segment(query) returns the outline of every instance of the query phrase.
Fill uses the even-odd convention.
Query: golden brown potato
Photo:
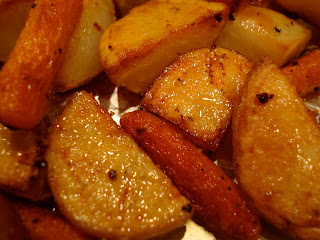
[[[54,83],[56,91],[64,91],[78,87],[89,81],[103,71],[103,68],[98,55],[98,44],[104,30],[116,20],[114,6],[112,0],[83,0],[83,9],[75,28],[72,34],[67,47],[65,51],[61,65],[55,77]]]
[[[100,44],[100,56],[102,63],[109,78],[118,86],[123,86],[133,92],[137,93],[144,92],[167,65],[178,56],[192,49],[209,46],[213,44],[217,36],[227,20],[228,16],[228,10],[227,6],[221,3],[209,3],[203,0],[191,0],[187,1],[179,0],[152,0],[134,9],[127,15],[112,25],[103,35]]]
[[[320,166],[320,129],[315,120],[310,114],[294,87],[274,64],[266,61],[257,66],[250,74],[248,83],[244,88],[243,95],[234,112],[232,125],[233,135],[234,160],[236,176],[241,187],[248,195],[258,210],[269,222],[282,229],[288,230],[291,234],[303,236],[304,239],[320,239],[320,207],[319,203],[320,195],[319,176]]]
[[[162,74],[157,78],[150,89],[143,98],[142,104],[145,108],[177,125],[189,134],[193,142],[200,147],[214,151],[216,150],[230,123],[234,105],[240,90],[245,81],[247,73],[251,70],[252,66],[251,62],[241,55],[227,49],[219,48],[204,48],[187,53],[176,60],[164,70]]]
[[[307,44],[311,37],[311,31],[301,25],[297,22],[277,12],[270,9],[247,6],[234,13],[233,18],[228,21],[215,43],[219,46],[235,50],[257,63],[261,58],[266,56],[270,58],[279,66],[281,66],[298,56]]]
[[[222,233],[233,239],[258,239],[260,232],[260,223],[258,217],[251,211],[247,207],[235,183],[217,166],[211,161],[196,147],[174,128],[174,126],[154,116],[150,113],[143,111],[137,111],[124,114],[120,120],[121,125],[150,156],[155,163],[169,176],[182,193],[190,199],[195,209],[195,218],[216,233]]]
[[[285,8],[289,11],[300,14],[298,15],[307,19],[312,23],[318,25],[316,26],[320,27],[320,1],[316,0],[307,0],[303,1],[299,0],[275,0],[275,2],[276,2]]]
[[[64,216],[74,224],[86,232],[95,236],[116,239],[143,239],[168,232],[183,225],[192,216],[192,209],[188,200],[182,196],[169,179],[156,167],[148,156],[137,145],[112,119],[108,112],[97,103],[92,96],[85,92],[80,92],[69,102],[61,116],[53,127],[49,139],[49,144],[46,154],[48,166],[49,181],[54,198]]]
[[[76,0],[67,1],[61,0],[40,0],[35,2],[31,10],[26,24],[16,43],[14,48],[0,73],[0,121],[8,126],[19,128],[33,128],[41,121],[47,110],[52,83],[56,72],[59,66],[60,55],[64,50],[81,10],[82,1]]]
[[[57,240],[55,239],[64,240],[70,239],[75,240],[87,240],[92,239],[83,234],[64,219],[62,217],[47,209],[41,208],[33,205],[29,205],[18,202],[14,202],[14,206],[20,219],[28,234],[31,240]]]
[[[306,95],[306,94],[319,91],[320,83],[320,49],[317,49],[304,56],[299,58],[295,61],[288,65],[282,69],[282,73],[286,75],[292,83],[292,84],[296,86],[297,92],[301,95]]]
[[[27,19],[29,11],[32,7],[34,0],[15,0],[6,2],[0,1],[0,61],[6,61],[10,53],[14,47],[16,41]]]
[[[14,131],[7,128],[0,124],[0,157],[1,161],[0,174],[0,187],[7,191],[34,201],[43,201],[48,199],[50,195],[46,179],[47,178],[46,171],[46,164],[43,160],[39,150],[40,135],[35,131],[17,130]]]

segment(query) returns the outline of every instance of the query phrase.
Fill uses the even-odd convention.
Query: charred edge
[[[36,161],[34,164],[35,167],[40,168],[46,168],[48,165],[46,161],[44,160],[38,160],[40,161]]]
[[[188,204],[189,205],[186,205],[182,207],[182,211],[188,211],[186,212],[191,213],[192,209],[192,206]]]
[[[217,14],[215,17],[215,19],[219,22],[221,22],[223,18],[222,17],[220,14]]]
[[[233,14],[229,13],[229,20],[234,21],[235,21],[235,18]]]

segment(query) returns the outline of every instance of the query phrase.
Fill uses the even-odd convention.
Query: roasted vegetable
[[[195,209],[195,216],[197,220],[201,222],[216,233],[226,235],[233,239],[258,239],[260,232],[260,223],[258,218],[252,211],[248,209],[244,200],[241,195],[237,186],[224,172],[204,155],[201,151],[185,138],[182,134],[175,130],[174,126],[157,118],[150,113],[143,111],[136,111],[124,114],[120,120],[121,125],[150,156],[155,163],[171,178],[174,183],[185,196],[190,199]]]
[[[275,65],[266,60],[257,66],[250,74],[248,83],[244,88],[242,97],[234,112],[232,125],[233,135],[234,160],[236,177],[240,185],[250,198],[258,210],[265,219],[279,228],[289,231],[293,236],[299,236],[303,239],[320,239],[320,207],[319,203],[320,195],[319,176],[320,166],[320,129],[315,120],[306,107],[293,86]]]
[[[92,96],[85,92],[80,92],[69,102],[64,111],[53,127],[49,139],[49,144],[46,154],[48,166],[49,181],[54,198],[64,216],[74,224],[89,234],[95,236],[116,239],[144,239],[165,233],[184,225],[191,216],[193,212],[189,201],[183,197],[168,178],[155,166],[151,160],[136,144],[112,119],[105,109],[98,105]]]

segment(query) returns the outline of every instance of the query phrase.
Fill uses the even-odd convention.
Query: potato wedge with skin
[[[66,239],[79,240],[85,240],[94,239],[89,237],[82,233],[59,215],[58,215],[51,211],[37,206],[23,203],[16,201],[13,205],[16,210],[17,214],[28,234],[32,240],[54,240],[58,239],[62,240]]]
[[[168,178],[155,166],[151,160],[137,145],[112,119],[106,110],[99,106],[92,96],[85,92],[80,92],[68,103],[63,113],[57,121],[49,137],[49,144],[46,154],[48,165],[49,181],[54,198],[64,216],[76,226],[91,235],[114,239],[143,239],[166,233],[183,225],[192,216],[192,208],[189,201],[183,197]]]
[[[0,73],[0,121],[6,125],[17,128],[33,128],[40,122],[46,113],[48,106],[50,97],[49,97],[55,73],[58,70],[61,53],[63,52],[76,23],[82,6],[82,1],[76,0],[69,1],[59,0],[40,0],[35,2],[35,7],[31,9],[27,22],[23,30],[18,39],[14,48]]]
[[[78,87],[89,81],[103,71],[103,68],[98,55],[98,48],[99,42],[104,30],[106,30],[112,23],[116,21],[114,6],[112,0],[83,0],[83,8],[80,17],[72,34],[62,60],[61,66],[56,74],[54,81],[55,91],[64,91]]]
[[[311,31],[295,21],[273,10],[264,8],[260,8],[252,6],[247,6],[234,13],[234,20],[229,20],[222,31],[215,43],[219,46],[235,50],[257,63],[262,58],[267,56],[272,59],[277,66],[282,66],[299,55],[307,44],[311,37]]]
[[[35,0],[13,0],[15,1],[1,2],[0,0],[0,61],[6,61],[10,53],[14,47],[16,41],[25,24],[30,10]]]
[[[179,0],[153,0],[135,8],[127,15],[115,23],[104,33],[100,42],[100,58],[107,74],[111,81],[118,86],[123,86],[135,93],[144,92],[167,65],[178,56],[192,49],[211,46],[214,42],[228,18],[228,7],[221,3],[210,3],[203,0],[191,0],[187,1]]]
[[[258,218],[253,212],[249,210],[236,185],[222,170],[211,161],[196,147],[184,137],[184,135],[177,131],[175,126],[164,121],[145,111],[135,111],[123,115],[120,120],[121,125],[150,156],[155,163],[169,176],[182,193],[190,199],[195,209],[195,217],[199,221],[219,235],[222,233],[224,237],[228,236],[232,239],[258,239],[260,232],[260,223]]]
[[[229,126],[234,105],[240,90],[245,81],[247,73],[251,70],[253,64],[244,57],[230,50],[221,48],[205,48],[189,52],[179,58],[166,68],[163,72],[155,81],[142,100],[142,104],[145,108],[177,125],[182,129],[187,132],[189,137],[194,143],[202,148],[215,151]]]
[[[248,195],[264,218],[279,228],[289,231],[293,235],[304,235],[304,239],[320,239],[320,225],[320,207],[319,203],[320,195],[319,177],[320,165],[320,129],[315,120],[310,114],[294,87],[275,65],[266,60],[260,64],[250,73],[248,83],[244,88],[242,97],[234,112],[232,124],[235,172],[238,181],[242,188]]]
[[[315,92],[319,91],[320,83],[320,48],[311,52],[304,56],[299,58],[282,69],[282,73],[287,76],[294,86],[295,85],[298,93],[303,96],[309,93]]]
[[[5,127],[1,123],[0,125],[0,188],[19,196],[35,201],[44,201],[49,199],[51,195],[48,188],[46,170],[46,164],[43,160],[39,148],[40,135],[36,131],[16,130],[14,131]]]

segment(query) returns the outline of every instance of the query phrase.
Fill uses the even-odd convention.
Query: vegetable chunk
[[[219,3],[210,3],[203,0],[191,0],[187,1],[179,0],[151,0],[144,4],[135,8],[127,15],[109,27],[102,37],[99,50],[102,63],[107,74],[111,81],[118,86],[123,86],[135,93],[144,92],[167,65],[178,56],[192,49],[211,46],[214,42],[228,18],[228,8],[225,4]]]
[[[155,163],[169,176],[182,193],[190,199],[195,209],[195,215],[196,219],[218,235],[228,236],[232,239],[258,239],[260,232],[260,223],[258,218],[252,211],[248,209],[244,200],[241,195],[237,186],[222,170],[211,161],[196,147],[177,131],[174,126],[154,116],[150,113],[143,111],[136,111],[124,114],[120,120],[121,125],[150,156]]]
[[[230,50],[221,48],[205,48],[190,52],[182,56],[175,61],[164,70],[162,75],[157,78],[150,89],[145,95],[142,101],[142,105],[150,111],[164,118],[177,125],[186,132],[193,142],[203,148],[215,151],[224,135],[230,123],[234,105],[240,90],[245,81],[247,73],[252,69],[252,63],[244,57]]]
[[[320,196],[319,176],[320,166],[320,129],[314,118],[309,112],[293,86],[275,65],[266,60],[255,68],[250,74],[248,83],[244,89],[242,98],[235,110],[232,123],[235,172],[238,182],[249,196],[265,219],[279,228],[286,230],[305,239],[320,239],[320,206],[319,202]]]
[[[69,102],[64,111],[53,127],[49,139],[49,144],[46,154],[46,158],[48,162],[48,169],[49,181],[53,195],[61,211],[67,219],[87,233],[95,236],[116,239],[144,239],[168,232],[183,225],[191,217],[193,212],[189,201],[181,195],[169,179],[153,163],[149,157],[137,145],[112,119],[106,110],[99,106],[92,96],[85,92],[80,92]]]

